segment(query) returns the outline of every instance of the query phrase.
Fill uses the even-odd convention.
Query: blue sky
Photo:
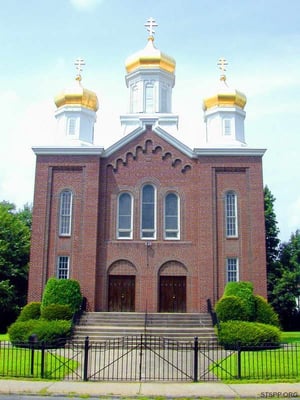
[[[176,83],[173,93],[173,112],[179,114],[179,129],[178,138],[192,148],[199,147],[204,134],[202,100],[218,85],[219,73],[216,65],[219,57],[228,59],[227,80],[230,85],[244,92],[247,97],[245,128],[246,139],[249,146],[267,148],[264,158],[264,180],[276,198],[275,209],[283,241],[288,240],[291,233],[300,227],[300,188],[299,181],[300,159],[300,126],[299,122],[300,84],[300,2],[296,0],[279,1],[275,0],[94,0],[9,0],[1,3],[0,24],[1,61],[0,66],[0,111],[1,123],[0,170],[0,200],[12,201],[19,207],[32,202],[34,179],[35,158],[31,146],[52,144],[55,125],[53,97],[62,89],[71,84],[75,76],[74,60],[79,56],[85,58],[86,66],[83,72],[83,85],[97,92],[100,105],[95,132],[96,143],[107,147],[122,137],[119,115],[128,112],[129,96],[125,83],[124,59],[145,46],[147,37],[144,24],[151,15],[159,25],[156,29],[155,46],[176,59]]]

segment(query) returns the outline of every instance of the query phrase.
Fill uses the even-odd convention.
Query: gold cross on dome
[[[79,57],[79,59],[78,57],[74,63],[75,66],[77,71],[77,77],[80,77],[81,79],[81,73],[83,70],[83,66],[85,66],[85,62],[84,59]]]
[[[226,74],[225,76],[226,68],[228,64],[227,60],[224,58],[220,58],[218,61],[217,65],[222,72],[221,79],[225,79],[226,81]]]
[[[150,17],[144,25],[147,29],[147,31],[151,37],[152,36],[156,33],[155,32],[154,28],[158,26],[158,25],[155,20],[151,17]]]

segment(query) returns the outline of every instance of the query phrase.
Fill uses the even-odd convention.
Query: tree
[[[275,198],[268,187],[269,186],[265,186],[264,191],[264,203],[265,225],[265,229],[266,235],[265,239],[266,247],[266,257],[267,273],[267,277],[268,299],[272,304],[273,296],[274,284],[276,280],[282,273],[280,263],[278,262],[279,248],[280,241],[278,237],[279,231],[278,224],[276,219],[276,215],[274,209]]]
[[[283,327],[286,329],[300,329],[299,320],[299,313],[297,301],[300,295],[300,231],[298,230],[292,234],[289,241],[281,244],[279,251],[279,261],[278,263],[281,274],[274,279],[274,285],[272,295],[272,303],[275,309],[278,313]]]
[[[31,211],[28,205],[22,210],[18,212],[13,204],[6,202],[0,202],[0,304],[1,310],[0,331],[5,331],[7,326],[15,319],[19,312],[21,307],[26,304],[27,292],[28,269],[30,245],[30,241]]]

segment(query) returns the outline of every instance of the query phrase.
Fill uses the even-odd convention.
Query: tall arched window
[[[142,191],[141,217],[141,235],[142,239],[155,239],[156,235],[156,193],[155,189],[153,185],[148,184],[143,186]]]
[[[238,231],[237,210],[237,197],[234,191],[228,191],[225,196],[225,216],[226,232],[226,236],[229,237],[237,237],[238,235]]]
[[[164,233],[165,239],[180,239],[179,220],[179,199],[176,193],[170,193],[165,196],[165,202],[164,209],[165,213],[164,218]]]
[[[133,204],[132,197],[129,193],[125,192],[119,195],[118,202],[118,213],[117,234],[117,238],[120,239],[132,239],[132,206]]]
[[[72,213],[72,194],[71,190],[65,190],[60,193],[60,199],[59,220],[59,235],[64,236],[69,236],[71,235]]]

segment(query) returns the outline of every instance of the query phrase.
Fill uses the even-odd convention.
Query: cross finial
[[[78,57],[74,63],[75,67],[76,67],[77,73],[76,80],[82,81],[81,80],[81,73],[83,70],[83,66],[85,66],[85,62],[83,58],[79,57]]]
[[[158,25],[155,20],[151,17],[150,17],[144,25],[147,29],[147,33],[148,32],[150,37],[153,37],[155,33],[155,32],[154,28],[158,26]]]
[[[226,68],[228,64],[227,60],[225,58],[221,58],[219,59],[217,64],[219,68],[222,72],[220,79],[226,81],[226,77],[225,72],[226,72]]]

